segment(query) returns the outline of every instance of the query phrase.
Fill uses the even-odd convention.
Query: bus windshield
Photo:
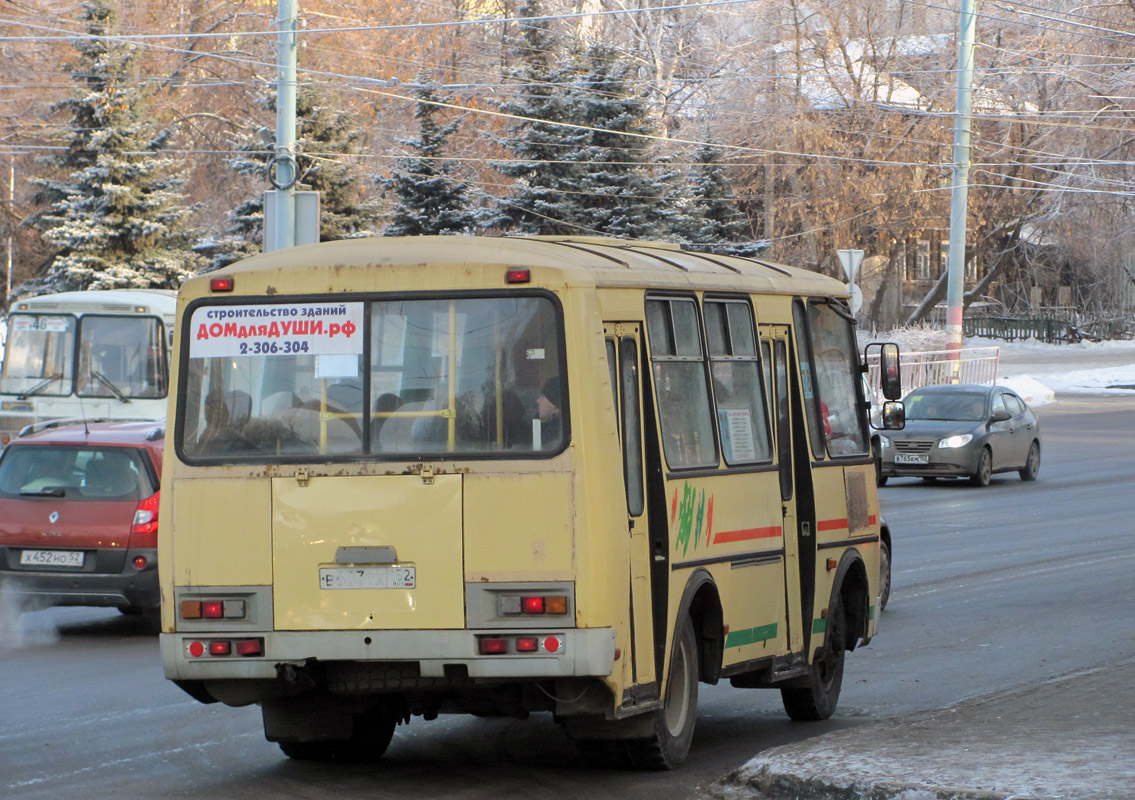
[[[563,335],[557,307],[545,296],[408,299],[337,303],[285,303],[239,306],[196,306],[187,327],[189,356],[178,444],[187,458],[259,461],[297,457],[350,457],[369,453],[378,457],[407,458],[444,453],[449,457],[480,457],[500,453],[537,455],[558,452],[567,434],[560,423]]]
[[[72,390],[72,366],[75,332],[77,325],[76,318],[70,315],[20,314],[11,314],[8,324],[9,331],[0,383],[0,392],[21,395],[69,395]]]
[[[162,397],[166,394],[162,322],[154,317],[123,317],[86,315],[80,321],[79,370],[76,378],[78,394],[91,397],[114,397],[118,399]]]
[[[28,396],[69,396],[74,388],[83,397],[112,397],[123,401],[132,398],[158,398],[166,395],[165,349],[163,345],[163,323],[155,317],[86,315],[78,319],[74,316],[16,313],[9,318],[10,333],[0,383],[0,392]],[[78,370],[73,369],[76,337],[78,341]]]

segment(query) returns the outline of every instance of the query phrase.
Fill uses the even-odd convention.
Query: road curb
[[[1132,800],[1135,796],[1135,762],[1131,748],[1131,708],[1135,708],[1135,659],[1130,659],[1055,677],[1039,683],[968,700],[951,707],[856,726],[771,749],[701,789],[698,800],[1067,800]]]

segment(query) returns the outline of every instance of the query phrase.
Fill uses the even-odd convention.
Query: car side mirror
[[[1011,419],[1011,414],[1005,410],[997,410],[992,413],[991,420],[993,422],[1001,422]]]
[[[884,403],[882,409],[882,430],[901,430],[905,428],[905,406],[903,402],[891,400]]]

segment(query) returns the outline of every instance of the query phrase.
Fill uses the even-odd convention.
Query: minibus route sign
[[[190,358],[204,358],[243,356],[360,355],[363,351],[363,303],[292,303],[233,306],[199,306],[192,314],[190,332]]]

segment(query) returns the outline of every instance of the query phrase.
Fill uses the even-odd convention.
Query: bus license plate
[[[894,463],[899,464],[922,464],[924,465],[929,463],[929,454],[905,454],[899,453],[894,456]]]
[[[20,565],[82,567],[84,560],[84,551],[23,550],[20,557]]]
[[[394,566],[386,567],[320,568],[320,589],[414,589],[416,584],[416,568],[412,566]]]

